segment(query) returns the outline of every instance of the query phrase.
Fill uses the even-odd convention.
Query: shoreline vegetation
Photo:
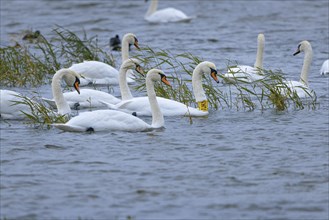
[[[51,38],[47,39],[40,33],[36,39],[17,43],[13,46],[0,47],[0,87],[25,87],[32,88],[51,83],[52,76],[58,69],[70,67],[74,63],[78,63],[87,60],[94,60],[103,62],[113,66],[118,69],[120,64],[115,63],[115,59],[108,48],[100,48],[97,36],[90,37],[84,32],[82,37],[67,29],[58,26],[52,30]],[[281,70],[262,70],[266,77],[261,80],[250,83],[243,83],[237,79],[233,82],[226,83],[222,73],[218,72],[218,77],[222,82],[218,84],[214,83],[209,76],[205,76],[203,82],[204,89],[208,99],[210,111],[215,111],[221,109],[227,109],[241,111],[248,111],[273,109],[279,111],[310,109],[315,110],[318,105],[316,93],[312,90],[308,98],[301,98],[285,84],[286,79]],[[153,48],[142,44],[140,52],[132,57],[140,60],[145,72],[152,68],[160,68],[166,73],[173,86],[169,88],[160,84],[155,87],[157,95],[184,103],[188,105],[197,107],[193,94],[191,83],[193,69],[196,65],[205,60],[188,52],[180,54],[173,54],[167,50]],[[33,109],[41,109],[35,116],[27,115],[30,124],[49,125],[54,122],[64,120],[50,114],[44,102],[37,100],[40,106],[36,107],[29,103],[22,96],[22,102],[28,105]],[[136,81],[132,87],[139,92],[146,92],[144,76],[135,73]],[[236,66],[237,62],[227,61],[226,67]],[[282,90],[287,90],[286,94],[282,94]],[[36,99],[41,98],[36,95]]]

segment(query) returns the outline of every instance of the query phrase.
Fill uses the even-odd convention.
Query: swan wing
[[[161,111],[164,116],[192,116],[196,117],[201,116],[205,116],[209,114],[208,112],[202,111],[196,108],[191,107],[179,102],[161,97],[157,97],[157,100],[160,107]],[[132,99],[123,101],[119,103],[116,105],[116,109],[123,111],[130,114],[135,113],[139,116],[152,116],[151,110],[149,102],[148,97],[137,97]]]
[[[324,75],[329,74],[329,59],[325,61],[324,62],[322,65],[320,72],[321,75]]]
[[[98,110],[91,112],[84,112],[68,121],[65,125],[61,124],[54,124],[54,126],[60,129],[67,131],[101,131],[109,130],[132,131],[142,131],[153,128],[151,126],[142,120],[132,115],[123,112],[112,110]]]
[[[85,85],[90,83],[99,84],[118,84],[118,80],[119,72],[113,67],[105,63],[97,61],[86,61],[77,64],[73,64],[69,69],[70,69],[80,74],[86,78],[84,79],[79,80],[82,81],[81,85]]]
[[[229,68],[227,73],[225,75],[224,73],[225,82],[243,82],[250,83],[259,80],[263,79],[265,76],[261,74],[262,72],[258,69],[251,66],[243,65],[237,65],[239,66]]]
[[[0,90],[0,112],[1,118],[6,119],[21,119],[25,118],[25,116],[23,112],[30,114],[31,112],[31,108],[27,105],[26,104],[18,103],[23,101],[20,94],[14,91],[8,90]]]
[[[75,92],[70,92],[64,93],[64,96],[68,103],[70,103],[70,106],[75,103],[79,103],[79,107],[84,108],[90,108],[88,107],[95,108],[102,107],[103,105],[98,101],[102,100],[109,103],[114,104],[119,103],[121,100],[110,94],[102,91],[90,89],[81,89],[79,94]]]

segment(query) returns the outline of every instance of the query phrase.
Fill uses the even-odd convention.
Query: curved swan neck
[[[68,116],[71,112],[70,106],[69,106],[64,97],[61,88],[61,80],[63,76],[67,73],[67,69],[62,69],[58,71],[57,71],[53,77],[52,82],[52,91],[53,95],[58,111],[59,114],[62,115],[68,114]]]
[[[122,101],[130,99],[134,98],[133,97],[128,86],[127,81],[127,73],[128,69],[126,68],[121,68],[119,74],[119,85],[121,96]]]
[[[304,85],[308,86],[308,77],[309,71],[313,56],[312,48],[310,44],[305,50],[304,53],[305,53],[304,58],[303,65],[300,77],[300,82],[306,84]]]
[[[257,68],[263,69],[263,56],[264,50],[265,38],[263,34],[259,34],[258,37],[258,44],[257,49],[256,60],[254,66],[256,68]]]
[[[146,11],[145,17],[149,16],[155,12],[156,12],[158,4],[158,0],[151,0],[151,2],[147,12]]]
[[[121,50],[122,56],[122,62],[128,59],[129,57],[129,45],[128,38],[125,36],[127,35],[125,35],[122,41],[122,46]]]
[[[156,95],[154,88],[154,83],[151,79],[147,78],[146,79],[146,88],[148,97],[150,104],[152,115],[152,125],[150,125],[154,128],[159,128],[164,126],[164,117],[161,111],[157,100]]]
[[[203,73],[200,64],[194,69],[192,76],[192,85],[193,91],[196,101],[197,102],[203,101],[208,99],[207,98],[204,91],[202,83],[202,77]]]

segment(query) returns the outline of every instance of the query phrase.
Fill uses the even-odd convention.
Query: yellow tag
[[[198,106],[199,110],[204,111],[208,111],[208,102],[209,101],[206,100],[198,102]]]

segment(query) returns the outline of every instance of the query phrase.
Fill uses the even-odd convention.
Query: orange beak
[[[74,87],[78,93],[79,94],[80,94],[80,90],[79,85],[80,85],[80,81],[76,76],[76,80],[74,84]]]
[[[211,76],[218,84],[219,82],[219,81],[217,77],[217,71],[211,68]]]

